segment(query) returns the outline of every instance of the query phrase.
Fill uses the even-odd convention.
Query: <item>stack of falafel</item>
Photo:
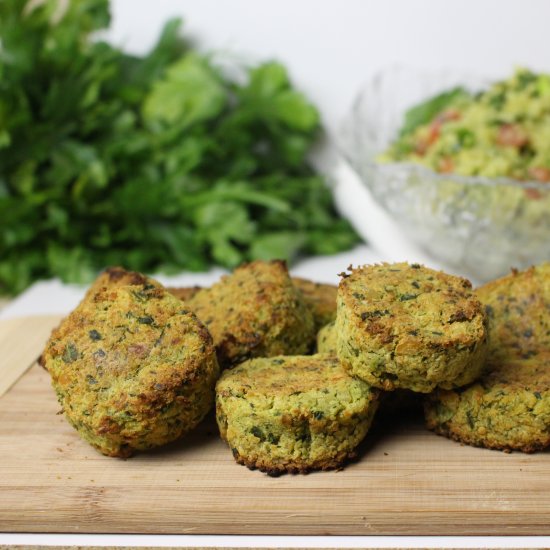
[[[382,397],[397,407],[406,406],[411,396],[424,395],[426,421],[429,428],[465,443],[506,450],[534,451],[550,445],[550,264],[518,272],[473,291],[469,281],[415,264],[384,264],[358,267],[341,274],[339,288],[290,277],[284,261],[255,262],[241,266],[209,288],[167,289],[148,277],[118,268],[108,269],[97,279],[79,305],[52,334],[40,361],[47,369],[67,419],[89,443],[108,456],[125,456],[178,439],[201,421],[215,403],[218,427],[238,463],[275,475],[341,467],[367,433]]]

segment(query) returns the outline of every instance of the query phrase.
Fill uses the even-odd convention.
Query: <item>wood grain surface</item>
[[[61,320],[63,316],[56,315],[52,316],[44,316],[26,317],[4,320],[0,320],[0,398],[17,381],[24,372],[28,370],[37,359],[49,337],[52,330]]]
[[[35,364],[0,400],[0,530],[11,532],[227,534],[348,535],[550,535],[550,455],[546,452],[532,455],[510,454],[463,446],[425,431],[420,418],[380,419],[360,449],[360,459],[342,471],[273,478],[235,464],[228,448],[219,438],[212,416],[187,438],[160,450],[125,460],[103,457],[82,441],[61,415],[46,372]],[[2,339],[1,362],[11,346],[24,344],[26,337],[24,330],[18,339]]]

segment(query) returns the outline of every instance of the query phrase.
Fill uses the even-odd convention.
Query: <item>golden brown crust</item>
[[[107,268],[102,272],[99,275],[91,285],[87,292],[86,297],[96,293],[103,289],[112,288],[116,286],[149,284],[157,287],[161,287],[160,283],[151,279],[140,273],[126,270],[124,268],[117,266]]]
[[[273,464],[270,460],[257,458],[254,461],[242,456],[237,453],[233,453],[236,462],[241,465],[245,466],[251,470],[258,470],[272,477],[277,477],[284,474],[291,474],[295,475],[300,474],[304,475],[314,471],[326,471],[342,469],[345,464],[357,458],[357,454],[354,450],[347,452],[342,452],[332,458],[318,461],[314,463],[295,461],[289,461],[286,463]]]
[[[229,371],[225,371],[216,386],[216,417],[222,438],[228,443],[237,462],[273,475],[284,473],[305,473],[312,470],[337,468],[354,455],[355,448],[367,433],[378,404],[379,391],[346,373],[335,356],[317,355],[313,356],[290,356],[252,359]]]
[[[352,269],[343,275],[338,291],[338,310],[336,328],[338,336],[338,356],[346,367],[369,383],[388,391],[400,388],[426,393],[432,391],[436,386],[451,387],[463,385],[475,379],[481,371],[487,347],[487,331],[485,314],[480,302],[474,295],[468,280],[414,264],[399,263],[391,264],[384,263]]]
[[[296,277],[291,277],[293,285],[302,293],[305,304],[312,314],[316,330],[320,330],[325,325],[335,320],[336,314],[336,304],[337,286],[329,284],[317,283],[307,279]],[[166,289],[176,297],[184,301],[189,300],[205,287],[194,286],[192,287],[167,287]]]
[[[167,292],[158,283],[139,274],[124,273],[119,268],[103,273],[80,304],[53,332],[41,359],[52,378],[52,383],[68,420],[88,442],[106,455],[126,457],[136,450],[146,449],[172,441],[194,427],[213,405],[214,386],[219,370],[211,337],[206,328],[185,305]]]
[[[537,373],[548,371],[550,364],[550,355],[543,354],[507,363],[506,370],[515,372],[516,383],[508,384],[505,377],[499,380],[498,370],[494,370],[487,376],[462,391],[437,391],[425,400],[425,415],[428,428],[459,441],[476,446],[505,450],[519,450],[525,452],[533,452],[547,447],[550,443],[550,385],[541,383]]]
[[[220,365],[229,368],[251,357],[266,357],[284,354],[306,353],[310,349],[314,336],[313,320],[310,312],[305,305],[302,294],[292,285],[285,262],[279,261],[263,262],[257,261],[238,267],[232,274],[224,276],[220,281],[211,287],[200,291],[187,302],[202,322],[207,326],[213,337]]]
[[[487,311],[491,336],[488,359],[491,364],[514,357],[525,358],[536,353],[538,349],[550,348],[550,262],[520,272],[514,269],[509,275],[488,283],[477,289],[476,293]]]
[[[550,436],[544,441],[539,443],[535,443],[512,445],[499,442],[492,443],[481,439],[471,437],[465,434],[459,434],[442,425],[427,422],[426,425],[428,429],[441,436],[446,437],[454,441],[476,447],[507,452],[518,451],[530,454],[546,449],[550,444]]]
[[[489,313],[490,351],[485,372],[478,382],[461,390],[451,391],[437,391],[425,400],[425,416],[428,427],[440,434],[471,445],[504,450],[519,450],[525,452],[534,452],[550,445],[550,319],[550,263],[520,272],[515,271],[510,275],[482,286],[477,292]]]

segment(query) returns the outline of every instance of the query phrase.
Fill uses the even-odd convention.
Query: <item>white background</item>
[[[229,51],[239,59],[249,61],[276,58],[288,65],[294,81],[320,108],[328,126],[334,128],[346,111],[360,85],[375,72],[391,64],[401,64],[423,69],[459,68],[476,73],[505,76],[517,65],[528,66],[536,70],[550,70],[550,0],[230,0],[112,0],[113,26],[109,38],[132,52],[143,52],[152,45],[164,21],[177,14],[185,19],[185,34],[193,39],[202,51]]]

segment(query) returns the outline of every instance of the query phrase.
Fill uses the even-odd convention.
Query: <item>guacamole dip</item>
[[[520,68],[510,79],[495,83],[488,90],[474,94],[459,87],[443,93],[407,111],[398,139],[378,158],[382,162],[411,162],[420,164],[440,173],[453,173],[466,176],[505,177],[526,181],[550,182],[550,75],[536,73]]]

